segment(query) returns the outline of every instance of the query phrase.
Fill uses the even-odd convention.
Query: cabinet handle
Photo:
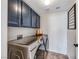
[[[31,51],[30,49],[31,52],[37,47],[34,47]]]
[[[78,44],[74,44],[75,47],[78,47]]]

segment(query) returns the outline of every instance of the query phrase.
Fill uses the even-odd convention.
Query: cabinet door
[[[22,27],[31,27],[31,10],[29,6],[24,2],[22,0],[22,22],[21,20],[22,24],[21,23]]]
[[[20,5],[20,0],[8,0],[8,26],[12,26],[16,27],[19,26],[19,14],[18,10]]]
[[[41,16],[37,15],[37,28],[40,28],[40,17]]]
[[[36,17],[36,13],[32,10],[32,27],[36,28],[37,24],[36,26],[37,22]]]

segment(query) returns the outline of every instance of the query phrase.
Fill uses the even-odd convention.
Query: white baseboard
[[[66,53],[61,53],[54,50],[48,49],[47,50],[47,51],[56,53],[60,54],[67,55]],[[40,50],[44,50],[46,49],[40,48]]]

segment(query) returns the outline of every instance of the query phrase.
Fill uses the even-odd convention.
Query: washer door
[[[23,54],[21,50],[13,50],[15,51],[12,50],[8,53],[11,53],[9,55],[10,57],[8,58],[13,59],[24,59],[23,56]]]
[[[24,59],[24,55],[22,50],[12,47],[9,47],[8,50],[8,59]]]

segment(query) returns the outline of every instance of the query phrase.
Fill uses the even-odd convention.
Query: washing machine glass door
[[[20,50],[16,50],[12,49],[10,51],[10,55],[9,53],[10,58],[8,59],[24,59],[23,54],[24,53]]]

